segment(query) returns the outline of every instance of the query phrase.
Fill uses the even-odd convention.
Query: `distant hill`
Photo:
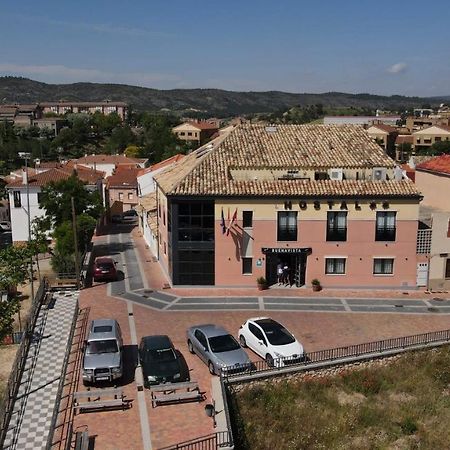
[[[448,100],[448,96],[428,98],[397,96],[382,96],[367,94],[350,94],[335,92],[316,94],[299,94],[276,91],[258,92],[238,92],[215,89],[184,89],[162,90],[117,84],[91,83],[48,84],[20,77],[0,77],[0,103],[30,103],[48,101],[102,101],[108,99],[114,101],[126,101],[137,111],[166,111],[178,114],[201,113],[205,115],[222,117],[258,113],[268,113],[285,110],[295,106],[301,106],[320,103],[326,107],[346,107],[396,110],[400,108],[419,107],[425,104],[437,105]]]

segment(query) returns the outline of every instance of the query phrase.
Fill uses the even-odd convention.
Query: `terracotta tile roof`
[[[145,211],[152,211],[157,209],[157,205],[156,194],[157,193],[153,192],[143,196],[139,199],[139,203]]]
[[[388,125],[380,123],[375,123],[377,124],[370,125],[377,128],[388,133],[388,134],[392,133],[397,132],[397,129],[395,127]]]
[[[395,144],[398,145],[405,143],[413,144],[413,136],[411,135],[399,135],[396,137]]]
[[[416,166],[416,169],[420,171],[421,170],[429,171],[444,174],[450,174],[450,155],[441,155],[428,160]]]
[[[182,160],[154,177],[165,195],[268,196],[286,195],[305,196],[381,196],[419,196],[419,192],[409,180],[399,181],[326,180],[320,181],[312,181],[299,179],[281,180],[241,180],[233,179],[230,172],[237,169],[246,170],[306,169],[361,168],[383,167],[392,168],[396,165],[369,136],[363,127],[347,125],[312,125],[283,125],[269,128],[262,125],[240,125],[214,145],[208,150],[208,146],[204,146],[188,155]]]
[[[211,130],[218,129],[217,125],[215,124],[204,121],[200,121],[198,122],[187,122],[191,125],[201,130]]]
[[[53,168],[43,172],[32,175],[29,173],[28,182],[29,186],[44,186],[52,182],[56,182],[67,179],[75,173],[80,180],[87,184],[95,184],[99,179],[103,178],[103,172],[96,171],[88,169],[81,169],[79,168],[75,171],[74,167],[68,167],[64,166],[57,168]],[[26,186],[23,182],[22,178],[19,179],[8,184],[7,187],[22,187]]]
[[[124,187],[133,188],[137,188],[138,186],[137,179],[137,175],[140,169],[133,168],[128,169],[120,169],[115,173],[106,179],[108,188]]]

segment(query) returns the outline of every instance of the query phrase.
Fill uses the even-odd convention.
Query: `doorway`
[[[274,285],[278,285],[277,269],[279,265],[288,267],[288,284],[291,286],[301,287],[305,284],[306,264],[307,255],[303,252],[293,253],[273,252],[275,253],[266,254],[266,276],[269,286]]]

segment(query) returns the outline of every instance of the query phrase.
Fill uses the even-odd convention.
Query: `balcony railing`
[[[376,231],[375,240],[378,241],[395,241],[396,237],[396,227],[385,227],[381,228],[377,228]]]

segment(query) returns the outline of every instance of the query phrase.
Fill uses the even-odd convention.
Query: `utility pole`
[[[28,230],[28,245],[31,241],[31,219],[30,204],[29,187],[28,161],[31,157],[31,154],[27,152],[19,152],[19,157],[25,160],[25,166],[26,186],[27,208]],[[34,302],[34,283],[33,258],[34,257],[30,256],[30,272],[31,294],[31,301]]]
[[[80,277],[80,267],[78,244],[77,228],[76,215],[75,210],[74,197],[71,197],[72,216],[72,220],[74,239],[75,261],[76,283],[76,287],[77,291],[80,287],[79,285]]]

